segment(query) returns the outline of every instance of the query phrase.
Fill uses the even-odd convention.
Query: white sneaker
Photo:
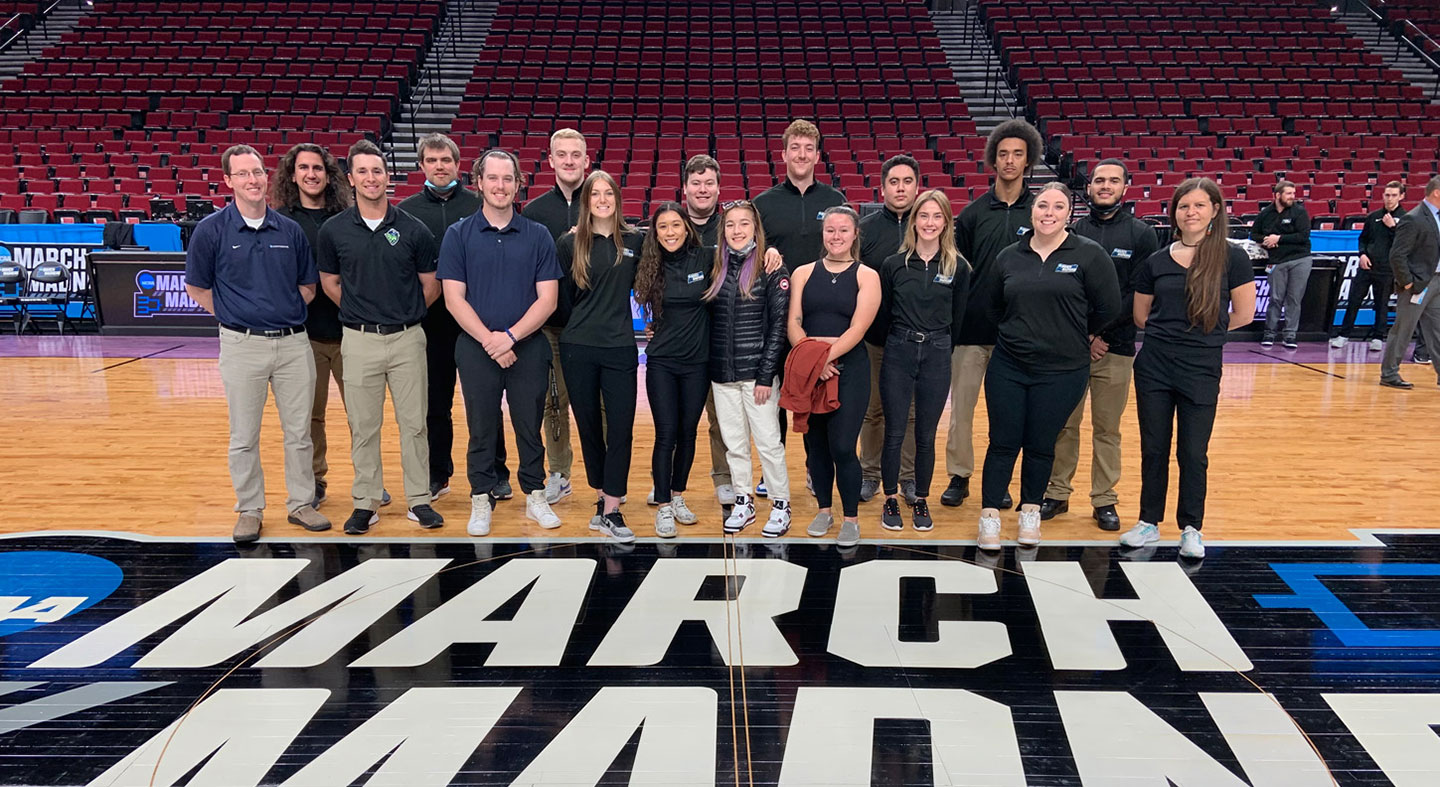
[[[1023,546],[1035,546],[1041,542],[1041,521],[1039,511],[1023,511],[1019,512],[1019,529],[1016,541]]]
[[[1379,352],[1384,350],[1384,342],[1380,339],[1371,339],[1368,346],[1368,350],[1372,352]]]
[[[534,490],[526,496],[526,518],[536,522],[544,529],[554,529],[560,527],[561,523],[559,518],[553,511],[548,501],[544,490]]]
[[[1136,525],[1118,537],[1121,545],[1133,548],[1139,548],[1159,541],[1160,537],[1157,526],[1140,520]]]
[[[687,525],[692,525],[698,523],[698,516],[689,508],[682,495],[672,494],[671,506],[676,524]]]
[[[676,523],[674,513],[671,505],[660,506],[655,516],[655,532],[657,537],[664,538],[674,538],[677,534]]]
[[[762,530],[762,536],[769,538],[777,538],[786,534],[791,527],[791,511],[787,501],[779,500],[772,502],[772,510]]]
[[[659,505],[656,499],[654,486],[653,485],[647,496],[646,504],[650,506],[655,506]]]
[[[573,493],[570,481],[558,472],[552,472],[547,478],[544,490],[546,502],[553,504]]]
[[[621,544],[629,544],[635,542],[635,536],[632,530],[627,526],[621,513],[617,511],[602,516],[599,521],[600,527],[591,529],[597,529],[614,539]]]
[[[472,507],[470,517],[467,524],[467,533],[471,536],[479,537],[486,536],[490,533],[493,504],[488,494],[471,495]]]
[[[736,494],[733,486],[729,484],[721,484],[716,487],[716,496],[719,503],[723,506],[733,506],[736,501]]]
[[[1348,339],[1343,336],[1337,336],[1329,339],[1329,347],[1336,349],[1340,349],[1347,345]]]
[[[1205,552],[1201,532],[1192,527],[1187,526],[1181,533],[1179,551],[1179,557],[1193,559],[1203,559]]]
[[[755,522],[756,512],[753,500],[746,495],[737,494],[735,503],[729,516],[723,524],[723,531],[728,534],[737,533]]]
[[[979,549],[987,551],[999,551],[1002,546],[1000,538],[1001,522],[999,518],[994,516],[981,516],[979,520],[979,526],[977,540],[977,545]]]

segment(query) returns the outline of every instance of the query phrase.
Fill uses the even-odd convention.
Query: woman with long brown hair
[[[1142,475],[1139,522],[1119,538],[1122,546],[1139,547],[1158,541],[1167,497],[1172,429],[1176,435],[1176,456],[1179,467],[1178,525],[1182,528],[1179,556],[1196,559],[1205,556],[1201,533],[1207,484],[1208,444],[1216,413],[1226,333],[1253,322],[1256,297],[1253,268],[1246,252],[1228,242],[1228,217],[1219,185],[1207,178],[1191,178],[1178,185],[1168,209],[1176,240],[1147,259],[1136,272],[1134,311],[1136,324],[1146,332],[1133,369],[1140,434]]]

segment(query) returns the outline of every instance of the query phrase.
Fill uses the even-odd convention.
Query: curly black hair
[[[984,153],[984,162],[991,170],[995,169],[997,152],[1000,142],[1006,139],[1019,139],[1025,142],[1027,149],[1027,166],[1025,172],[1027,176],[1032,172],[1035,165],[1043,158],[1044,141],[1036,128],[1024,119],[1014,118],[1003,122],[994,129],[988,137]]]
[[[324,193],[326,210],[337,213],[353,204],[351,190],[336,159],[322,146],[309,142],[297,144],[283,155],[271,179],[270,188],[270,203],[273,208],[293,207],[302,204],[298,187],[294,180],[295,163],[299,153],[307,152],[319,155],[324,163],[328,181]]]

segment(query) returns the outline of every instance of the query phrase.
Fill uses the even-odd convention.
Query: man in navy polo
[[[309,421],[316,377],[312,351],[304,328],[308,303],[315,297],[318,274],[308,241],[299,224],[266,207],[267,174],[259,153],[247,145],[234,145],[221,155],[224,180],[235,196],[231,204],[201,221],[193,231],[187,252],[186,285],[189,296],[218,318],[220,345],[219,367],[226,394],[230,428],[228,459],[239,515],[233,534],[236,543],[254,542],[260,535],[265,494],[259,451],[261,421],[268,392],[272,390],[283,431],[288,521],[312,531],[328,530],[332,524],[313,508],[314,479]]]
[[[444,301],[463,331],[456,344],[456,358],[470,435],[467,456],[467,474],[471,489],[472,512],[466,530],[471,536],[488,536],[496,482],[494,464],[496,428],[501,417],[501,395],[507,401],[519,455],[518,478],[526,499],[526,516],[548,530],[561,525],[546,499],[543,445],[540,430],[551,365],[551,347],[540,330],[556,306],[562,273],[551,234],[544,226],[521,215],[513,207],[521,183],[520,164],[514,155],[502,150],[489,150],[474,162],[472,178],[483,200],[481,211],[449,227],[442,242],[437,274],[443,285]]]

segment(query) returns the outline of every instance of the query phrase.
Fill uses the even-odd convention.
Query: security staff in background
[[[549,232],[553,241],[568,232],[577,224],[579,208],[578,193],[587,176],[590,164],[585,136],[572,128],[560,128],[551,135],[549,161],[557,179],[554,187],[529,201],[521,212],[524,217],[542,224]],[[559,336],[564,326],[554,315],[542,330],[551,347],[552,356],[551,377],[545,402],[543,434],[549,461],[549,473],[545,482],[545,496],[548,502],[555,503],[572,493],[570,477],[573,460],[570,433],[570,403],[559,354]]]
[[[1385,185],[1382,194],[1383,207],[1367,215],[1359,237],[1359,268],[1351,282],[1342,326],[1332,329],[1330,347],[1338,349],[1344,347],[1354,327],[1356,316],[1368,291],[1373,294],[1374,321],[1367,334],[1369,342],[1368,351],[1378,352],[1384,349],[1383,339],[1389,328],[1389,303],[1394,285],[1393,273],[1390,263],[1390,253],[1395,233],[1395,227],[1406,211],[1401,204],[1404,187],[1400,181],[1391,181]]]
[[[193,230],[186,255],[186,293],[219,320],[220,351],[218,365],[226,395],[230,431],[228,462],[239,514],[232,536],[238,544],[258,540],[266,501],[259,451],[261,421],[268,394],[272,391],[284,436],[288,521],[315,532],[330,529],[331,523],[314,509],[313,448],[307,425],[316,379],[314,360],[304,325],[308,304],[315,296],[318,274],[309,243],[299,225],[266,206],[268,177],[259,153],[247,145],[233,145],[221,155],[221,169],[234,198],[229,206],[203,219]]]
[[[904,241],[906,224],[919,192],[918,163],[909,155],[896,155],[887,160],[881,168],[881,191],[884,203],[880,210],[865,217],[860,223],[860,261],[880,273],[887,258],[898,253]],[[888,330],[884,318],[875,320],[864,339],[869,360],[871,379],[868,407],[860,435],[860,462],[862,473],[860,501],[869,501],[880,490],[882,457],[885,435],[885,421],[881,398],[880,373]],[[907,502],[913,505],[916,500],[915,443],[914,413],[911,409],[901,455],[900,488]]]
[[[1133,313],[1134,288],[1131,282],[1133,270],[1158,249],[1158,238],[1154,228],[1134,216],[1123,204],[1130,178],[1125,162],[1114,158],[1100,161],[1091,172],[1086,194],[1091,212],[1072,226],[1072,233],[1095,241],[1108,253],[1115,267],[1122,299],[1121,312],[1114,322],[1090,338],[1090,368],[1088,384],[1092,424],[1091,501],[1093,517],[1102,531],[1119,531],[1121,522],[1115,507],[1118,500],[1116,490],[1121,470],[1121,419],[1127,405],[1134,361],[1136,332]],[[1040,507],[1042,521],[1068,511],[1073,479],[1079,460],[1080,426],[1084,416],[1085,400],[1084,395],[1057,437],[1054,460],[1045,498]]]
[[[1268,249],[1269,298],[1265,326],[1261,342],[1262,347],[1272,347],[1278,334],[1287,350],[1298,348],[1296,337],[1299,328],[1302,302],[1312,267],[1310,236],[1310,217],[1304,208],[1298,204],[1296,184],[1282,179],[1273,186],[1274,200],[1261,210],[1252,227],[1250,238]],[[1283,330],[1280,324],[1282,308],[1284,312]]]
[[[959,506],[970,493],[969,480],[975,468],[973,437],[975,407],[997,337],[997,327],[988,311],[1000,281],[992,265],[1002,249],[1019,241],[1032,231],[1031,216],[1034,197],[1027,189],[1025,180],[1043,153],[1043,141],[1038,131],[1024,120],[1012,119],[999,124],[988,137],[984,155],[985,164],[996,173],[991,190],[964,208],[956,220],[956,244],[960,255],[972,265],[968,303],[958,335],[958,346],[953,348],[951,375],[951,416],[947,435],[946,462],[950,483],[940,498],[943,506]],[[1013,503],[1007,490],[998,505],[1008,509]]]

